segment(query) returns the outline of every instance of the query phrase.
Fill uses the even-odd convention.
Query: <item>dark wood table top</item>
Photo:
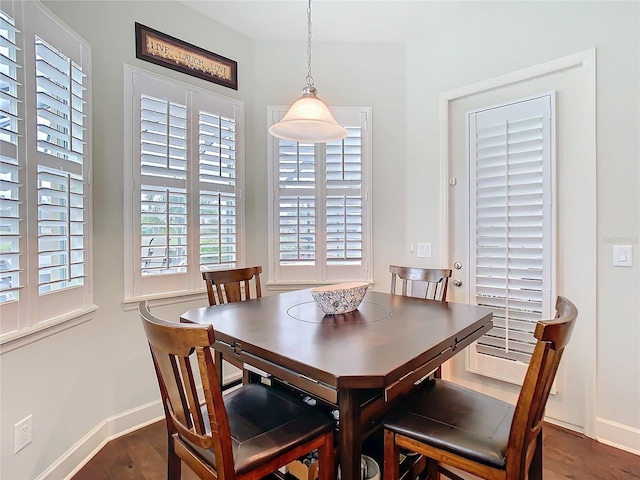
[[[358,480],[360,476],[361,441],[379,425],[380,418],[404,395],[415,388],[415,383],[489,330],[492,325],[492,311],[471,305],[444,303],[369,291],[358,310],[344,315],[325,316],[313,300],[311,290],[307,289],[238,302],[190,310],[181,316],[181,321],[202,324],[213,324],[216,337],[215,349],[249,369],[259,369],[261,375],[268,374],[287,384],[336,406],[339,411],[339,437],[338,454],[343,480]]]
[[[286,368],[335,388],[385,388],[449,348],[453,350],[469,336],[481,329],[485,331],[493,318],[490,310],[468,305],[429,301],[384,293],[369,291],[358,310],[344,315],[325,316],[313,300],[310,289],[306,289],[239,302],[190,310],[181,316],[182,321],[204,324],[213,323],[217,341],[231,346],[236,352],[258,358]]]

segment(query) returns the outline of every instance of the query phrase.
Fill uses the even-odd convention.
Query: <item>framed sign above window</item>
[[[136,44],[136,57],[171,69],[237,90],[237,62],[182,41],[136,22],[135,26]]]

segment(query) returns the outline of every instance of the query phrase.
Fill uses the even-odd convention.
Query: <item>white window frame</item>
[[[2,324],[0,343],[4,353],[78,323],[89,320],[97,307],[93,304],[92,209],[91,173],[92,163],[91,114],[91,45],[71,29],[38,1],[3,0],[0,9],[15,21],[17,49],[15,60],[18,64],[17,113],[18,136],[16,145],[0,141],[3,152],[15,152],[18,163],[19,207],[19,265],[15,274],[18,280],[17,299],[0,304]],[[62,190],[47,190],[49,173],[39,177],[39,168],[49,168],[61,180],[67,175],[77,175],[79,190],[71,191],[68,184],[60,184]],[[38,61],[57,63],[36,66],[36,36],[43,42],[40,47],[49,52]],[[52,283],[45,282],[40,273],[56,270],[55,261],[60,261],[57,274],[64,274]],[[37,90],[61,97],[60,102],[51,96],[38,100]],[[51,220],[39,216],[39,192],[42,205]],[[57,103],[58,113],[46,111],[42,106]],[[50,243],[48,235],[60,235],[59,243]],[[36,77],[36,67],[47,73]],[[42,137],[47,128],[51,136]],[[48,203],[54,198],[63,203]],[[60,88],[67,79],[69,84]],[[74,80],[70,80],[73,70]],[[55,68],[70,69],[61,71]]]
[[[134,305],[142,299],[183,297],[202,294],[205,286],[200,272],[205,269],[228,268],[244,265],[244,142],[244,103],[240,101],[129,65],[125,65],[124,77],[125,91],[125,236],[124,240],[125,260],[125,306]],[[187,220],[186,265],[174,274],[143,276],[142,270],[141,219],[141,161],[140,142],[141,134],[140,97],[142,93],[171,101],[177,101],[187,107],[186,170],[186,180],[180,184],[187,192]],[[199,200],[202,186],[199,182],[199,131],[191,125],[198,125],[198,114],[200,109],[234,118],[236,122],[235,143],[236,247],[236,262],[202,267],[199,262],[200,246],[200,227]],[[181,183],[172,179],[167,181],[167,186]],[[137,85],[143,88],[138,93]]]
[[[505,114],[510,118],[505,122],[518,121],[530,112],[523,113],[522,107],[529,108],[542,117],[541,134],[541,162],[542,202],[541,251],[541,292],[533,294],[541,304],[540,313],[535,314],[516,314],[515,318],[524,315],[529,315],[530,333],[520,333],[518,328],[512,330],[515,337],[525,342],[531,342],[531,351],[536,340],[533,335],[535,321],[554,317],[555,312],[556,262],[556,207],[554,199],[556,195],[555,120],[555,91],[525,98],[467,113],[467,148],[469,171],[469,260],[470,270],[469,295],[471,303],[482,304],[482,295],[493,289],[492,284],[507,279],[495,278],[485,278],[479,287],[477,278],[486,275],[476,263],[476,251],[486,244],[480,241],[477,228],[477,207],[479,201],[476,197],[476,189],[477,171],[475,167],[476,141],[475,116],[485,112],[500,113],[510,109],[517,112],[512,118],[511,113]],[[499,352],[494,355],[487,354],[487,347],[479,346],[479,342],[475,342],[467,349],[465,370],[518,385],[522,385],[528,366],[527,354],[506,354],[502,357]],[[519,289],[528,287],[519,285],[528,281],[517,274],[508,274],[510,288]],[[525,290],[514,292],[514,303],[522,303],[517,299],[526,297]],[[505,310],[495,308],[494,313],[497,317],[509,317]],[[517,244],[520,238],[506,235]],[[512,243],[508,241],[504,249],[508,252]],[[508,306],[510,300],[508,293],[504,300]],[[501,301],[490,299],[489,304]],[[484,336],[490,338],[493,330]],[[516,244],[514,256],[518,256]],[[497,284],[497,290],[504,288]],[[519,358],[510,360],[508,356]],[[514,167],[508,166],[507,171]],[[498,324],[494,318],[494,324]]]
[[[371,107],[330,107],[331,112],[339,123],[346,127],[358,130],[361,137],[361,178],[360,193],[362,213],[362,259],[360,265],[328,265],[326,261],[317,261],[312,265],[283,265],[280,261],[279,176],[279,159],[280,139],[268,135],[269,223],[269,287],[274,290],[285,290],[293,288],[358,280],[373,282],[372,261],[371,226],[372,213],[371,206],[372,158]],[[327,148],[325,143],[313,145],[315,166],[315,187],[309,190],[309,196],[314,195],[316,208],[324,208],[327,197],[327,184],[325,172]],[[322,212],[316,211],[315,237],[316,257],[319,260],[326,251],[326,209]],[[288,107],[268,107],[268,126],[275,124],[286,114]],[[302,147],[310,148],[309,144],[298,144]]]

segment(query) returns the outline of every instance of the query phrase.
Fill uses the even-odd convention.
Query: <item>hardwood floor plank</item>
[[[108,443],[72,478],[75,480],[114,480],[128,478],[123,476],[117,477],[122,474],[122,469],[116,468],[123,465],[131,467],[132,463],[126,450],[122,448],[123,443],[120,438]]]
[[[609,480],[635,480],[640,479],[640,457],[600,443],[585,436],[556,427],[551,427],[543,429],[544,463],[545,471],[554,472],[547,477],[551,480],[560,479]]]
[[[153,444],[149,439],[154,439],[155,437],[147,435],[138,431],[123,438],[124,447],[129,453],[132,464],[136,466],[136,470],[141,471],[143,480],[153,480],[166,477],[166,465],[167,451],[166,442],[163,450],[157,450]],[[164,428],[161,435],[166,436]]]
[[[640,457],[603,444],[584,436],[552,425],[546,424],[543,430],[543,452],[544,480],[640,480]],[[156,480],[166,478],[166,466],[167,452],[166,429],[164,421],[159,421],[110,442],[74,476],[71,480]],[[182,480],[197,480],[195,474],[183,464],[182,473]],[[460,475],[464,478],[474,479],[476,477]]]

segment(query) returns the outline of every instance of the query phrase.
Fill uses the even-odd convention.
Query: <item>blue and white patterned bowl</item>
[[[313,288],[311,292],[314,299],[317,304],[326,315],[334,315],[347,313],[356,310],[362,301],[366,293],[369,286],[368,282],[350,282]]]

